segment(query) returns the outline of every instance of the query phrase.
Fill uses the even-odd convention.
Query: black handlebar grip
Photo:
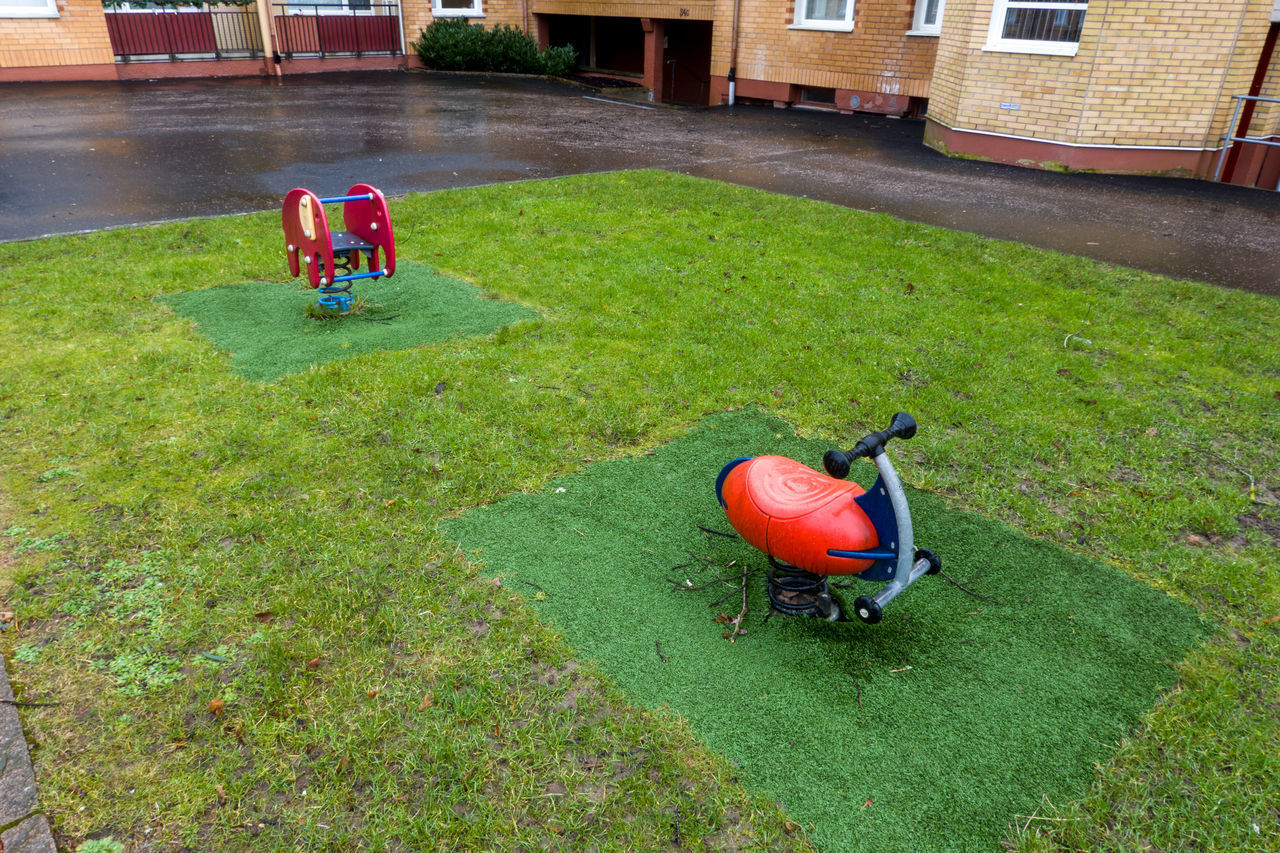
[[[838,449],[832,449],[827,451],[823,458],[823,467],[830,476],[837,479],[844,479],[848,475],[850,468],[850,455]]]
[[[898,412],[894,416],[888,429],[885,441],[889,438],[911,439],[916,434],[917,424],[914,418],[906,412]]]
[[[912,416],[904,412],[898,412],[894,416],[890,425],[885,431],[871,433],[862,439],[848,452],[835,449],[827,451],[823,458],[823,467],[830,476],[837,479],[844,479],[848,475],[851,462],[857,458],[875,456],[882,452],[885,445],[891,438],[910,439],[916,434],[917,424]]]

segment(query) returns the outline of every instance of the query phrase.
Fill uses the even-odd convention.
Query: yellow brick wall
[[[20,68],[36,66],[65,66],[111,64],[114,59],[106,27],[101,0],[58,0],[57,5],[60,16],[56,18],[0,18],[0,68]]]
[[[1090,0],[1077,55],[1072,57],[984,51],[993,0],[952,0],[947,5],[929,115],[949,127],[1085,145],[1156,146],[1207,148],[1216,146],[1234,107],[1230,95],[1247,91],[1269,22],[1272,0]]]
[[[536,29],[532,14],[528,9],[529,3],[524,0],[482,0],[482,10],[484,17],[468,19],[470,23],[483,25],[487,30],[499,25],[514,26],[531,33]],[[422,31],[433,21],[431,0],[401,0],[406,49],[409,53],[413,53],[413,45]]]
[[[789,29],[795,18],[795,0],[740,0],[737,69],[740,78],[840,89],[852,89],[927,98],[937,38],[904,35],[912,28],[915,0],[855,0],[853,33]],[[730,65],[730,33],[733,10],[732,0],[717,0],[711,71],[713,75],[726,76]]]

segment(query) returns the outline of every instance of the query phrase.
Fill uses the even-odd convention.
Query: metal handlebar
[[[322,204],[326,204],[353,201],[362,200],[371,200],[375,197],[371,194],[361,194],[357,195],[352,195],[317,199]]]
[[[831,448],[823,457],[823,467],[829,475],[837,479],[843,479],[848,476],[851,463],[858,458],[878,456],[884,452],[884,445],[893,438],[910,439],[916,434],[917,424],[912,416],[904,412],[898,412],[894,416],[887,430],[872,433],[861,439],[849,452]]]

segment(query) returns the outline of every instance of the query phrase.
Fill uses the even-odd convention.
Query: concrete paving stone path
[[[57,853],[47,818],[38,811],[38,794],[36,780],[13,692],[8,679],[5,658],[0,654],[0,853]]]

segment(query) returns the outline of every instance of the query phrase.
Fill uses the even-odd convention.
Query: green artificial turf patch
[[[786,423],[755,411],[714,415],[687,435],[649,455],[601,463],[551,483],[544,493],[520,495],[468,512],[443,528],[508,588],[524,593],[585,657],[594,659],[639,705],[682,713],[706,742],[740,766],[747,786],[777,798],[824,850],[992,850],[1042,804],[1081,797],[1094,772],[1174,680],[1173,663],[1206,632],[1196,612],[1114,568],[1033,539],[994,521],[947,507],[938,497],[909,489],[917,545],[938,551],[945,572],[985,598],[974,597],[941,577],[924,577],[888,606],[879,626],[776,616],[768,619],[763,572],[749,577],[748,633],[731,644],[714,615],[739,612],[738,572],[765,567],[764,557],[743,542],[698,529],[731,531],[713,493],[720,466],[738,456],[778,453],[817,466],[828,443],[800,440]],[[873,466],[860,461],[853,472],[865,488],[876,477]],[[847,604],[877,587],[860,581],[842,594]],[[734,579],[695,590],[718,576]]]
[[[372,305],[366,312],[324,321],[307,317],[307,308],[317,301],[317,291],[296,282],[277,283],[253,282],[180,293],[163,299],[179,313],[197,322],[199,330],[221,349],[232,354],[232,370],[249,379],[268,382],[322,363],[376,351],[404,349],[457,337],[488,334],[505,325],[535,315],[521,305],[482,298],[476,286],[437,273],[425,266],[401,262],[393,277],[355,282],[354,295]]]

